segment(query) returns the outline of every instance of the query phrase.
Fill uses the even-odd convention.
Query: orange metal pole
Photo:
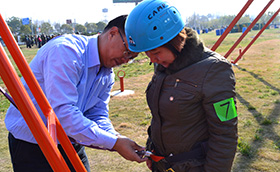
[[[13,97],[18,108],[23,116],[31,131],[38,143],[47,160],[51,163],[50,164],[54,171],[70,171],[67,165],[59,151],[54,142],[50,136],[45,126],[30,98],[24,87],[20,81],[6,54],[5,53],[4,48],[0,44],[0,75],[5,84]]]
[[[2,17],[1,13],[0,16],[0,34],[10,53],[14,59],[15,62],[27,83],[31,83],[30,85],[28,84],[36,100],[37,100],[37,98],[43,102],[47,102],[47,100],[45,96],[41,95],[42,91],[31,70],[26,60],[25,59],[23,54],[17,44],[14,38],[7,25]],[[48,114],[51,110],[50,106],[40,106],[44,114]]]
[[[258,38],[269,25],[276,17],[280,11],[280,7],[266,24],[258,33],[253,39],[242,52],[233,63],[234,64],[236,64],[246,52],[251,46]]]
[[[270,0],[270,1],[265,7],[253,21],[248,27],[245,31],[234,44],[230,49],[224,56],[225,58],[229,58],[228,57],[237,46],[249,32],[255,25],[260,18],[262,17],[265,12],[270,6],[274,1],[275,0]]]
[[[211,49],[213,51],[215,51],[226,37],[228,34],[239,20],[251,4],[254,0],[248,0],[248,1],[238,14],[227,28],[225,31],[213,46]]]
[[[12,34],[4,20],[1,14],[0,15],[0,34],[19,69],[22,74],[32,93],[44,115],[48,118],[54,113],[40,86],[37,81],[32,72],[26,60],[25,59],[23,54],[17,44]],[[55,114],[55,123],[51,123],[53,124],[51,125],[56,124],[57,133],[58,139],[60,142],[68,157],[76,171],[81,172],[86,170],[75,150],[72,145],[58,119]],[[53,119],[48,119],[48,120],[53,122]],[[50,164],[51,164],[51,159],[48,159]],[[56,131],[55,131],[51,133],[54,134]],[[54,130],[54,127],[50,128]]]
[[[53,138],[54,141],[57,146],[57,132],[56,127],[55,114],[53,110],[50,112],[49,118],[48,116],[47,122],[48,128],[47,126],[48,130],[49,134],[50,134],[51,138]]]

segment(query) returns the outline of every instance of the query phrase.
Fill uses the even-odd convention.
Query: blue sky
[[[51,23],[65,23],[67,18],[78,23],[83,24],[86,22],[97,22],[105,19],[110,20],[115,17],[122,14],[128,14],[135,7],[135,3],[117,3],[113,4],[113,0],[81,0],[77,1],[67,0],[49,0],[45,1],[31,0],[0,0],[0,14],[6,19],[13,16],[21,18],[31,18],[34,22],[35,20],[42,21],[47,21]],[[247,0],[195,0],[192,1],[188,0],[169,0],[169,2],[175,6],[180,12],[183,18],[190,16],[195,13],[202,15],[212,14],[217,15],[236,15],[246,3]],[[246,12],[245,14],[249,14],[255,16],[257,16],[260,12],[270,0],[254,0],[252,4]],[[276,11],[280,6],[280,0],[275,0],[268,10],[269,11]],[[109,9],[106,14],[101,11],[105,8]]]

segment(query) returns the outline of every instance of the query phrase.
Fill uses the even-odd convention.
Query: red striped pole
[[[265,7],[254,20],[248,27],[245,31],[234,44],[230,49],[224,56],[225,58],[229,58],[228,57],[237,46],[244,38],[255,25],[257,22],[263,15],[270,6],[274,1],[275,0],[270,0],[270,1]]]
[[[234,64],[236,64],[246,52],[257,39],[269,25],[276,17],[278,14],[280,10],[280,7],[266,24],[258,33],[253,39],[241,53],[233,63]]]
[[[251,4],[254,0],[248,0],[247,2],[238,14],[227,28],[217,41],[213,46],[211,49],[213,51],[215,51],[219,46],[228,34],[239,20]]]

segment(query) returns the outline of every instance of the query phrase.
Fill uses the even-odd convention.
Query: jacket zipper
[[[175,87],[177,87],[178,83],[181,82],[192,86],[196,88],[197,88],[197,85],[191,82],[183,81],[179,80],[181,79],[176,79],[174,86]]]

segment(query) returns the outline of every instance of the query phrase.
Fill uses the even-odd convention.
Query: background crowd
[[[31,47],[35,46],[39,48],[49,41],[50,40],[56,36],[57,35],[48,35],[42,34],[40,35],[36,35],[34,36],[30,35],[26,35],[25,38],[26,47],[29,48],[33,48]]]

